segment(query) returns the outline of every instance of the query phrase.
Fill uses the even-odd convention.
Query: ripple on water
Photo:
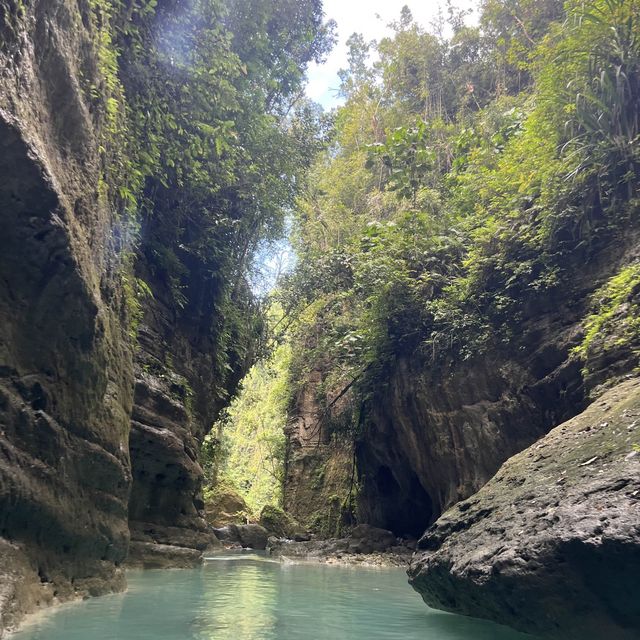
[[[34,620],[20,632],[12,636],[12,640],[377,640],[525,640],[529,637],[490,623],[439,612],[428,609],[408,584],[402,569],[329,566],[305,564],[283,564],[259,555],[236,555],[217,557],[200,568],[191,570],[130,572],[128,579],[130,589],[125,593],[62,606]]]

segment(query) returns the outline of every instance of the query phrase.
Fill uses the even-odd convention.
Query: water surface
[[[35,619],[20,632],[12,636],[12,640],[366,640],[525,640],[529,637],[490,623],[430,610],[409,586],[404,571],[400,569],[339,567],[307,564],[283,564],[258,555],[219,556],[194,570],[156,570],[130,572],[128,592],[65,605]]]

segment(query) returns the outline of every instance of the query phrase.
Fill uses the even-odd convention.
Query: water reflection
[[[242,637],[251,640],[268,637],[267,633],[277,628],[278,584],[258,562],[244,561],[234,561],[232,566],[222,566],[206,567],[202,574],[205,578],[203,593],[203,605],[194,622],[194,637],[204,640],[236,640]]]
[[[426,607],[408,585],[403,570],[350,568],[273,563],[257,556],[235,556],[217,559],[196,570],[134,572],[129,575],[130,590],[125,594],[90,600],[83,603],[65,606],[34,622],[11,640],[279,640],[458,640],[523,640],[529,637],[489,623],[433,611]]]

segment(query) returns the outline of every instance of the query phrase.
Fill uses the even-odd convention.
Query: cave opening
[[[368,491],[369,499],[374,504],[368,510],[372,517],[372,524],[388,529],[400,537],[416,538],[421,536],[432,521],[434,513],[432,500],[427,492],[423,487],[415,473],[406,469],[392,470],[388,465],[381,465],[376,471],[372,479],[372,485]]]

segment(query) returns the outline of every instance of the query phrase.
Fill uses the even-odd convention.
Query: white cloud
[[[308,75],[307,95],[327,108],[337,105],[336,93],[339,83],[337,72],[347,66],[347,53],[346,40],[354,32],[362,33],[367,40],[378,40],[389,34],[388,24],[399,19],[401,10],[405,4],[409,7],[416,21],[427,27],[437,15],[439,6],[445,3],[414,0],[324,0],[324,8],[327,19],[333,18],[338,24],[338,43],[323,65],[311,64]],[[459,6],[475,8],[480,4],[478,0],[464,0],[456,3]]]

